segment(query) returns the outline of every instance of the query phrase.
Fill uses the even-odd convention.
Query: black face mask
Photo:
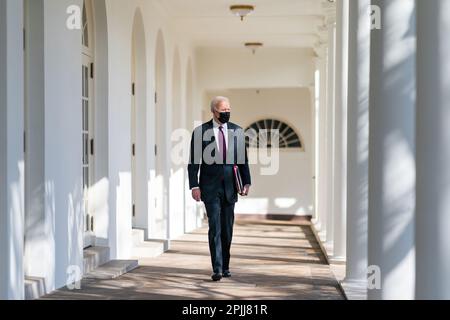
[[[220,115],[220,117],[218,118],[221,123],[224,124],[228,123],[230,121],[231,113],[229,112],[221,112]]]

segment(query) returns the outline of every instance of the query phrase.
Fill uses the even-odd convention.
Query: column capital
[[[325,22],[327,26],[327,30],[331,28],[334,28],[336,25],[336,17],[335,15],[331,15],[326,17],[326,21]]]
[[[321,6],[322,6],[323,13],[325,18],[325,24],[329,27],[334,26],[336,23],[336,1],[334,0],[322,0]]]
[[[313,49],[316,56],[314,57],[319,60],[324,60],[327,56],[327,52],[328,44],[325,42],[320,40],[315,43],[314,42]]]
[[[316,31],[319,38],[322,42],[326,42],[328,41],[328,37],[329,33],[328,34],[329,27],[325,22],[324,24],[317,26]]]
[[[336,0],[322,0],[321,2],[321,6],[324,11],[327,10],[336,10]]]
[[[328,42],[329,30],[335,26],[336,20],[336,7],[335,0],[322,0],[321,4],[322,10],[322,19],[321,24],[317,25],[316,31],[320,40],[324,42]]]

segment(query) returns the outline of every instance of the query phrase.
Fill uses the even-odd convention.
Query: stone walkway
[[[157,258],[139,260],[139,268],[114,280],[101,281],[97,280],[83,280],[82,289],[77,291],[59,290],[43,299],[89,299],[113,299],[154,300],[203,299],[207,300],[220,299],[290,300],[343,299],[338,283],[330,269],[314,237],[309,225],[295,225],[279,223],[247,223],[241,222],[236,224],[231,266],[233,277],[217,283],[210,281],[211,270],[206,227],[172,242],[170,251]]]

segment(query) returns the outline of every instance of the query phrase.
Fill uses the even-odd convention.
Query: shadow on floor
[[[141,259],[139,268],[114,280],[82,280],[82,290],[71,291],[64,288],[42,299],[46,300],[60,299],[79,300],[183,300],[187,299],[222,300],[309,300],[326,299],[339,300],[343,299],[338,283],[330,269],[309,226],[289,224],[236,223],[235,236],[232,251],[232,261],[231,265],[233,277],[216,283],[210,280],[211,266],[207,238],[207,228],[203,228],[174,241],[170,250],[159,257],[151,259]]]

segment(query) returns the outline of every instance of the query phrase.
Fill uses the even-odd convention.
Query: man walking
[[[212,120],[195,129],[192,137],[190,162],[188,168],[190,186],[193,199],[198,202],[203,201],[206,208],[209,224],[209,244],[213,271],[212,280],[219,281],[224,277],[231,277],[230,266],[230,252],[233,234],[235,204],[238,200],[238,190],[235,177],[234,169],[238,168],[244,186],[241,195],[247,197],[251,183],[251,179],[245,142],[245,135],[242,128],[230,122],[231,108],[229,99],[222,97],[215,97],[211,103]]]

